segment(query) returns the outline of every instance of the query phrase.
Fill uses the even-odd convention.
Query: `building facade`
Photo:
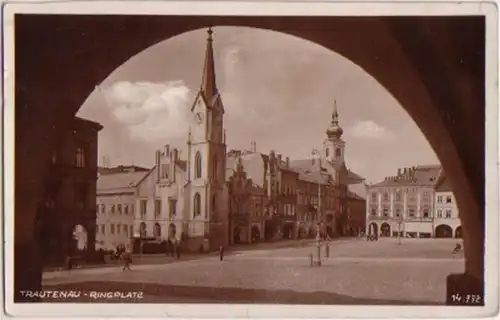
[[[145,168],[130,166],[121,166],[114,168],[100,168],[101,173],[98,178],[97,183],[97,197],[96,210],[97,214],[96,227],[96,249],[111,250],[116,250],[117,246],[121,245],[128,246],[134,234],[134,218],[137,206],[138,186],[145,178],[149,174],[150,170]]]
[[[440,165],[430,165],[428,166],[418,166],[410,168],[398,169],[397,175],[392,177],[387,177],[382,181],[378,183],[367,187],[367,193],[368,201],[366,213],[367,229],[367,233],[387,237],[401,235],[401,236],[412,237],[426,238],[434,236],[434,207],[435,187],[442,170]]]
[[[66,255],[82,255],[93,252],[95,248],[96,212],[97,149],[99,131],[103,128],[100,124],[81,118],[75,117],[72,125],[63,135],[59,135],[57,144],[51,159],[50,175],[46,184],[45,199],[39,206],[35,223],[36,227],[37,238],[46,263],[61,263]]]
[[[435,192],[434,221],[434,231],[435,237],[442,238],[451,238],[449,237],[462,238],[462,233],[461,222],[457,205],[456,200],[453,194],[449,181],[444,173],[442,173],[437,184]]]

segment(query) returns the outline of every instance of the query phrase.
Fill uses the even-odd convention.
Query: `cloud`
[[[395,138],[395,134],[393,132],[371,120],[365,120],[363,121],[357,121],[354,125],[350,130],[351,135],[356,138],[362,139],[377,140],[389,140]]]
[[[185,137],[188,129],[189,109],[192,99],[191,90],[181,81],[173,81],[162,83],[121,81],[115,83],[103,91],[107,104],[114,119],[118,122],[126,126],[132,139],[148,141],[149,142],[162,141],[166,141]]]

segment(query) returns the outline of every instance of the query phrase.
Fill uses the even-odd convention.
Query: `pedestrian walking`
[[[224,257],[224,247],[221,245],[219,249],[220,261],[223,261]]]
[[[130,267],[132,260],[130,253],[128,251],[124,251],[121,255],[122,260],[123,260],[124,265],[122,271],[129,270],[131,270],[131,267]]]

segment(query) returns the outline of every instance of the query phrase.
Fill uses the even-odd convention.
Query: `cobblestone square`
[[[451,254],[455,242],[449,240],[421,239],[404,239],[400,246],[395,239],[383,239],[377,242],[350,239],[330,242],[330,258],[323,257],[321,267],[310,267],[309,254],[318,252],[316,246],[310,243],[303,247],[236,251],[226,256],[223,262],[214,256],[202,256],[198,259],[165,264],[139,265],[132,266],[133,271],[123,271],[118,267],[113,267],[44,274],[44,287],[52,289],[76,289],[100,291],[144,291],[144,298],[137,302],[202,302],[340,304],[445,304],[445,278],[451,273],[462,272],[464,268],[463,253]],[[119,302],[112,299],[99,302]],[[323,245],[322,256],[326,252]],[[94,301],[89,298],[83,301]]]

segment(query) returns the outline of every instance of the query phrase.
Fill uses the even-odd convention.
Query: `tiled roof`
[[[150,171],[142,171],[140,172],[129,172],[111,173],[102,175],[101,174],[97,180],[97,194],[100,191],[109,191],[113,189],[117,189],[130,188],[135,187]]]
[[[308,172],[318,171],[318,163],[316,159],[313,163],[313,159],[305,159],[301,160],[294,160],[290,162],[290,166],[296,170],[300,170]],[[340,170],[341,166],[338,162],[324,162],[323,160],[322,165],[323,172],[330,174],[335,177],[337,170]],[[364,178],[350,170],[348,170],[349,183],[359,183],[364,180]]]
[[[362,183],[358,183],[360,184],[353,184],[348,186],[349,191],[357,196],[362,199],[365,199],[366,197],[366,186]]]
[[[400,177],[388,177],[382,181],[372,185],[376,187],[385,186],[406,186],[410,185],[423,186],[435,186],[438,180],[438,178],[441,172],[441,165],[421,165],[414,167],[414,173],[412,177],[407,179]]]

